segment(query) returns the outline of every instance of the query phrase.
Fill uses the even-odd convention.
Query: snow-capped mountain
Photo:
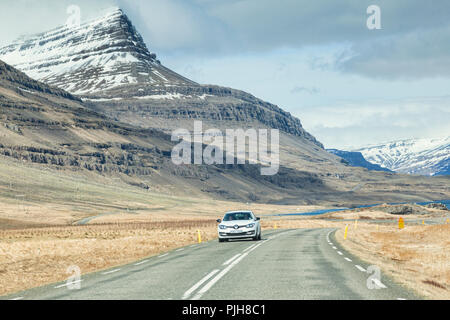
[[[366,160],[361,153],[362,152],[356,152],[346,151],[335,149],[325,149],[329,152],[345,160],[350,166],[361,167],[365,168],[369,170],[378,171],[385,171],[390,172],[392,171],[388,169],[380,166],[380,165],[372,163]]]
[[[194,119],[203,121],[206,128],[263,127],[270,127],[298,137],[305,142],[323,148],[322,144],[302,128],[301,121],[278,107],[239,90],[211,85],[198,84],[163,66],[153,53],[149,51],[142,37],[122,10],[115,8],[100,18],[84,23],[79,26],[64,26],[36,35],[22,37],[12,44],[0,49],[0,59],[18,69],[34,79],[80,96],[93,109],[111,118],[142,127],[159,129],[168,133],[177,128],[191,128]]]
[[[413,139],[390,142],[390,143],[375,145],[358,149],[353,151],[361,152],[366,160],[396,172],[412,174],[429,175],[446,175],[450,174],[450,137],[438,139]]]
[[[109,10],[105,16],[78,26],[63,26],[44,33],[19,38],[13,44],[0,49],[0,59],[24,72],[32,78],[63,89],[75,94],[84,94],[102,91],[125,84],[149,83],[155,85],[185,85],[193,82],[164,67],[157,58],[155,54],[149,51],[141,36],[121,9],[116,8]]]

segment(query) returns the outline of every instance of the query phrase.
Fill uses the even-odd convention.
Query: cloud
[[[294,86],[296,87],[292,88],[290,92],[296,94],[306,93],[312,95],[319,94],[321,90],[315,87],[296,86]]]
[[[103,0],[94,2],[85,0],[42,1],[38,2],[3,0],[0,5],[0,16],[2,23],[1,40],[9,42],[15,32],[42,31],[65,21],[65,7],[72,3],[82,6],[83,16],[92,16],[101,6],[118,5],[128,14],[144,37],[150,49],[161,55],[176,54],[187,57],[200,56],[207,58],[227,55],[246,54],[262,54],[283,48],[292,48],[296,49],[322,46],[323,50],[332,45],[341,45],[350,48],[340,57],[336,57],[335,61],[315,61],[313,67],[334,69],[344,73],[360,74],[366,77],[391,79],[406,78],[410,79],[439,76],[450,76],[450,66],[448,53],[450,48],[450,21],[448,17],[450,2],[446,0],[434,0],[432,6],[421,0],[370,0],[348,1],[320,0],[316,1],[304,0],[224,0]],[[367,6],[377,4],[381,9],[382,30],[368,30],[366,26]],[[16,24],[18,17],[27,24]]]
[[[382,141],[389,141],[408,138],[433,137],[450,136],[450,129],[447,122],[450,117],[450,97],[429,97],[425,98],[386,100],[375,100],[364,103],[343,102],[332,106],[317,107],[301,111],[302,121],[307,129],[328,147],[345,148],[352,148]]]

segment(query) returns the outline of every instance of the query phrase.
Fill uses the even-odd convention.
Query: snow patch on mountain
[[[396,172],[402,173],[426,175],[445,175],[450,161],[450,137],[435,139],[413,139],[396,141],[383,144],[374,145],[353,150],[357,152],[361,152],[366,160]]]

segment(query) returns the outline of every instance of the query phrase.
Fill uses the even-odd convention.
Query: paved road
[[[367,279],[375,273],[368,273],[369,266],[339,247],[334,239],[334,229],[297,229],[295,230],[272,230],[263,232],[263,240],[257,242],[251,241],[236,241],[224,243],[213,241],[186,247],[130,264],[104,271],[82,276],[79,290],[69,290],[65,282],[33,289],[2,298],[11,299],[156,299],[160,300],[199,299],[284,299],[288,300],[313,299],[418,299],[415,295],[398,285],[382,274],[380,280],[369,280],[369,285],[375,289],[368,289]]]

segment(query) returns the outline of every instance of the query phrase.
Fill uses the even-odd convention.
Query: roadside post
[[[399,219],[398,226],[399,224],[399,228],[400,230],[404,228],[404,220],[401,216]]]
[[[346,225],[344,235],[344,240],[348,239],[347,238],[348,232],[348,225]]]
[[[199,244],[202,243],[201,233],[199,229],[198,231],[197,229],[198,241]]]

